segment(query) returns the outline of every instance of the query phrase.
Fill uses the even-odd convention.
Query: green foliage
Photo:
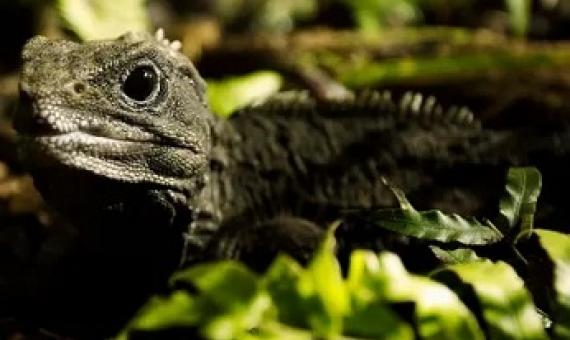
[[[147,31],[149,28],[149,19],[144,0],[56,0],[56,6],[59,13],[67,27],[83,40],[106,39],[114,38],[128,31]]]
[[[159,330],[182,326],[191,325],[199,322],[202,318],[202,314],[206,312],[195,298],[183,291],[174,291],[170,296],[164,297],[153,297],[137,314],[127,327],[127,329],[148,330]],[[127,333],[123,332],[116,339],[127,339]]]
[[[306,270],[305,275],[301,276],[298,288],[301,295],[313,301],[319,307],[309,313],[308,318],[311,328],[319,335],[325,337],[330,337],[340,333],[343,327],[343,317],[349,312],[349,299],[341,273],[341,269],[334,254],[335,241],[332,232],[329,233]]]
[[[212,80],[208,80],[208,93],[210,106],[213,112],[221,116],[226,117],[230,115],[234,110],[244,105],[254,101],[259,101],[264,99],[277,92],[282,87],[283,79],[278,73],[270,71],[259,71],[247,75],[232,77],[218,81]]]
[[[534,223],[534,216],[538,199],[542,185],[542,180],[540,172],[535,168],[514,168],[510,169],[507,176],[506,193],[505,197],[500,202],[500,213],[507,219],[509,228],[514,227],[520,220],[521,224],[521,231],[526,232],[532,230]]]
[[[556,298],[553,317],[555,322],[554,333],[559,339],[566,339],[570,338],[570,236],[553,231],[545,230],[536,230],[541,245],[546,251],[552,260],[554,265],[554,289]]]
[[[543,328],[542,321],[532,301],[530,294],[525,290],[523,282],[509,265],[503,262],[493,263],[487,260],[478,262],[458,264],[446,267],[444,271],[451,271],[457,275],[464,285],[468,285],[474,292],[477,300],[482,310],[482,315],[486,322],[490,337],[494,339],[547,339]],[[461,285],[457,285],[456,290],[460,291],[466,289]]]
[[[317,6],[317,0],[264,0],[259,9],[255,22],[256,28],[260,28],[275,31],[287,31],[293,29],[297,21],[301,21],[310,17],[316,14]]]
[[[327,66],[335,72],[338,80],[352,88],[362,88],[404,83],[411,80],[416,81],[447,82],[492,72],[505,72],[530,69],[538,67],[553,67],[558,66],[567,67],[570,54],[566,49],[547,49],[543,48],[523,52],[513,49],[509,51],[489,51],[485,53],[475,53],[428,57],[412,57],[389,59],[378,61],[373,59],[361,58],[352,63],[331,58],[322,62],[327,62]]]
[[[430,248],[436,257],[441,261],[446,264],[454,264],[474,262],[475,261],[480,260],[480,258],[473,249],[461,248],[449,250],[443,249],[440,247],[433,245]]]
[[[200,330],[204,337],[214,339],[228,339],[243,338],[252,329],[270,317],[272,313],[271,304],[268,294],[260,289],[260,281],[258,277],[242,265],[234,262],[221,262],[210,264],[204,264],[176,273],[171,280],[172,284],[184,283],[193,285],[198,290],[199,295],[192,295],[186,292],[176,291],[168,298],[155,298],[149,302],[129,324],[126,329],[148,330],[167,329],[173,327],[201,325]],[[127,338],[125,331],[119,338]]]
[[[534,304],[532,295],[525,285],[525,281],[508,261],[493,262],[478,253],[482,246],[505,247],[501,252],[510,251],[521,245],[513,238],[496,239],[481,235],[499,235],[490,223],[485,225],[459,217],[450,217],[434,210],[429,214],[415,211],[399,190],[393,189],[402,207],[399,220],[393,218],[395,210],[386,215],[372,214],[395,223],[388,229],[428,241],[437,240],[430,248],[441,263],[429,276],[409,273],[397,255],[389,252],[377,254],[367,250],[356,250],[351,254],[345,278],[335,255],[334,227],[330,230],[309,264],[305,268],[284,254],[278,257],[264,274],[255,274],[238,262],[226,261],[198,265],[176,273],[171,280],[173,291],[170,296],[152,298],[126,327],[118,338],[125,339],[135,331],[157,331],[181,327],[209,339],[414,339],[418,335],[423,339],[548,339],[543,318]],[[552,287],[548,286],[549,278],[543,278],[544,289],[549,290],[553,334],[562,340],[570,336],[570,236],[541,229],[528,230],[523,233],[537,235],[539,245],[553,265]],[[510,171],[507,178],[506,193],[500,204],[502,214],[509,222],[510,232],[517,232],[516,223],[532,217],[540,190],[540,174],[534,168],[517,168]],[[521,249],[522,256],[539,256],[538,248]],[[182,285],[195,287],[191,291],[176,289]],[[461,241],[466,245],[461,248],[452,248]],[[431,230],[422,233],[422,227]],[[378,219],[381,226],[385,221]]]
[[[368,264],[377,268],[375,275],[369,279],[382,280],[382,288],[378,293],[383,300],[392,303],[414,303],[414,320],[420,335],[425,339],[482,339],[482,333],[473,316],[457,296],[452,293],[448,288],[427,278],[408,274],[398,257],[394,254],[384,253],[378,257],[377,264],[373,262]]]
[[[505,0],[506,6],[508,10],[509,16],[509,20],[511,28],[514,34],[519,37],[524,37],[528,31],[531,14],[531,6],[532,4],[530,0]]]
[[[227,25],[234,26],[239,26],[247,23],[248,28],[255,30],[279,32],[288,31],[294,28],[297,22],[305,20],[314,16],[317,12],[318,0],[217,0],[210,1],[213,13]]]
[[[456,295],[445,286],[427,278],[409,274],[395,254],[386,253],[378,256],[369,251],[357,251],[351,257],[349,274],[346,280],[342,278],[339,265],[334,254],[334,239],[331,232],[307,268],[303,268],[287,256],[279,257],[263,277],[258,277],[236,262],[224,262],[202,265],[177,273],[171,282],[191,283],[197,290],[196,294],[175,291],[169,298],[153,298],[129,324],[119,338],[127,338],[129,333],[135,330],[157,330],[183,326],[197,329],[203,337],[211,339],[254,339],[270,335],[279,338],[293,337],[303,339],[315,336],[330,339],[344,335],[368,338],[413,339],[414,326],[425,339],[482,339],[482,333],[474,317]],[[405,320],[392,308],[392,304],[409,304],[415,306],[412,318]]]
[[[346,282],[351,301],[351,315],[348,316],[346,322],[346,333],[360,337],[368,337],[375,338],[380,337],[388,339],[413,339],[413,328],[407,323],[394,311],[390,307],[385,299],[386,293],[386,277],[382,277],[379,258],[374,254],[368,251],[359,250],[354,252],[351,256],[348,278]],[[401,264],[396,264],[401,270]],[[390,259],[398,261],[392,257]]]
[[[367,33],[372,33],[377,32],[387,27],[394,26],[401,26],[417,22],[421,19],[422,13],[417,3],[417,0],[342,0],[343,3],[350,8],[359,29]]]
[[[502,239],[503,235],[490,221],[480,222],[474,218],[466,219],[455,214],[445,214],[438,210],[433,210],[422,212],[416,211],[399,189],[389,186],[398,200],[400,205],[400,209],[393,209],[379,210],[366,215],[365,218],[383,228],[406,235],[423,239],[434,240],[442,242],[457,242],[469,245],[476,245],[487,244],[497,242]]]

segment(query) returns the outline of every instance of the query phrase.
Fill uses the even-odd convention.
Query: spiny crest
[[[446,108],[439,104],[434,96],[430,96],[424,97],[421,93],[406,92],[399,101],[400,113],[403,118],[411,116],[418,116],[427,121],[438,122],[444,122],[456,125],[472,126],[479,124],[474,115],[467,107],[459,106],[453,106]]]
[[[177,40],[170,41],[167,39],[165,37],[164,29],[162,28],[158,28],[155,34],[155,39],[160,43],[167,47],[169,47],[172,51],[177,52],[181,51],[182,46],[181,42]]]
[[[316,112],[325,116],[371,116],[375,115],[392,117],[399,122],[418,122],[425,125],[442,124],[454,126],[479,127],[480,123],[469,109],[465,107],[453,106],[446,108],[440,104],[434,96],[425,96],[419,93],[407,92],[398,99],[393,99],[391,91],[364,91],[351,98],[335,101],[320,102],[314,98],[306,91],[286,91],[272,96],[264,100],[253,103],[237,111],[236,114],[268,114],[301,115],[311,112]]]

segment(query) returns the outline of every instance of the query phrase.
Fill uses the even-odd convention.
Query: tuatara
[[[177,50],[178,44],[144,33],[129,33],[113,40],[79,43],[35,37],[24,48],[21,81],[21,108],[14,121],[20,136],[20,153],[46,201],[74,227],[77,233],[62,257],[45,267],[38,294],[61,305],[61,312],[79,318],[99,317],[107,307],[106,317],[119,326],[151,291],[159,288],[178,265],[218,258],[237,258],[256,268],[263,268],[277,252],[283,251],[305,261],[318,243],[324,228],[347,210],[380,208],[394,205],[395,199],[381,179],[387,178],[420,206],[437,207],[469,214],[489,213],[503,187],[504,170],[511,165],[533,164],[554,170],[551,179],[563,178],[564,170],[552,165],[569,157],[570,130],[563,125],[547,130],[532,127],[513,130],[490,130],[482,126],[467,108],[444,109],[434,98],[409,93],[396,100],[387,92],[368,91],[340,101],[320,101],[303,92],[286,92],[238,110],[229,120],[216,117],[208,109],[205,84],[193,64]],[[110,307],[110,301],[122,301],[128,308]],[[110,328],[101,321],[103,334]],[[556,190],[564,191],[565,183]]]

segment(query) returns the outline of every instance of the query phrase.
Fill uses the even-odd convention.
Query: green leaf
[[[252,31],[260,32],[286,32],[292,30],[298,22],[303,22],[312,18],[317,14],[318,6],[318,0],[246,0],[217,0],[215,1],[208,1],[208,15],[215,15],[216,17],[224,27],[245,26],[249,27]]]
[[[475,318],[453,291],[441,284],[424,277],[408,274],[397,256],[390,253],[384,253],[379,256],[379,266],[378,271],[384,278],[385,286],[383,290],[384,298],[391,302],[403,302],[412,301],[416,304],[415,315],[419,332],[423,339],[483,339],[483,334],[478,326]]]
[[[225,308],[232,308],[235,306],[239,306],[245,301],[252,299],[258,293],[258,287],[257,276],[244,266],[243,264],[232,261],[223,261],[215,263],[200,264],[178,272],[173,275],[171,279],[172,284],[177,282],[190,283],[195,286],[200,293],[210,298],[218,305]]]
[[[525,37],[528,30],[531,14],[531,5],[532,5],[530,0],[505,0],[509,15],[509,20],[511,28],[514,34],[519,37]]]
[[[389,26],[401,26],[411,24],[418,21],[422,16],[421,11],[416,2],[411,0],[342,0],[351,10],[359,29],[366,33],[375,33]]]
[[[281,323],[268,321],[264,323],[262,327],[240,338],[240,340],[279,340],[283,339],[292,340],[314,340],[315,338],[310,330],[303,329],[299,329],[288,326]]]
[[[390,186],[390,187],[400,204],[401,209],[391,209],[379,210],[363,216],[373,223],[383,228],[402,234],[423,239],[434,240],[442,242],[457,242],[468,245],[483,245],[493,243],[500,241],[503,237],[502,233],[489,221],[482,223],[473,218],[467,220],[458,215],[454,214],[448,215],[438,210],[432,210],[421,212],[414,209],[401,190]]]
[[[181,282],[190,283],[198,289],[199,297],[206,300],[211,307],[217,311],[208,321],[203,324],[202,331],[206,337],[214,339],[232,339],[240,336],[259,326],[264,321],[271,317],[271,300],[268,294],[261,289],[260,281],[257,276],[250,271],[242,264],[231,261],[223,261],[215,263],[198,265],[176,273],[171,279],[172,283]]]
[[[238,108],[255,101],[260,101],[279,91],[283,83],[283,79],[278,73],[271,71],[259,71],[246,75],[226,78],[218,81],[212,80],[208,80],[208,94],[210,106],[213,112],[223,117],[227,117]]]
[[[345,319],[345,334],[353,336],[375,338],[402,340],[413,339],[414,335],[412,327],[401,319],[394,311],[390,309],[384,298],[386,286],[385,278],[380,271],[380,266],[378,256],[370,251],[358,250],[351,253],[347,286],[351,299],[351,314]]]
[[[542,320],[536,309],[531,297],[525,287],[523,282],[509,265],[503,262],[493,263],[489,261],[451,265],[433,276],[447,282],[452,286],[447,276],[444,275],[447,270],[456,274],[463,283],[471,287],[475,293],[490,335],[491,339],[547,339],[543,326]],[[463,287],[459,286],[454,288],[462,291]]]
[[[457,242],[467,245],[483,245],[495,243],[501,240],[503,236],[490,221],[485,221],[485,225],[474,218],[467,220],[456,214],[447,215],[438,210],[433,210],[421,212],[415,212],[399,210],[383,210],[371,214],[371,220],[383,228],[406,235],[422,239],[433,240],[444,242]]]
[[[537,67],[549,68],[560,67],[568,67],[570,58],[568,48],[541,48],[529,48],[522,51],[515,48],[504,50],[495,50],[484,53],[457,53],[449,55],[426,56],[382,59],[360,58],[352,62],[339,58],[332,64],[337,67],[330,67],[334,72],[337,79],[350,88],[355,89],[361,89],[373,87],[401,86],[420,81],[428,83],[445,83],[478,77],[481,73],[502,72],[508,72],[517,73]],[[335,61],[334,57],[329,59]],[[342,59],[342,63],[337,62]],[[454,38],[450,37],[450,41]]]
[[[309,309],[312,307],[306,297],[302,295],[299,290],[299,282],[305,270],[293,259],[285,255],[280,255],[272,264],[263,279],[264,285],[269,293],[276,307],[278,318],[281,322],[298,327],[309,327],[309,324],[305,316]],[[323,310],[316,310],[317,314]]]
[[[527,167],[525,168],[512,168],[508,170],[506,189],[506,196],[501,199],[500,204],[500,213],[507,219],[509,227],[514,227],[521,219],[521,232],[527,232],[533,229],[534,221],[534,216],[539,195],[540,195],[542,184],[542,180],[540,172],[535,167]]]
[[[342,319],[350,311],[349,298],[342,275],[340,266],[335,255],[335,239],[331,228],[310,263],[306,271],[299,281],[299,290],[301,294],[307,297],[312,295],[322,304],[325,313],[316,313],[309,316],[309,321],[313,330],[319,335],[327,337],[338,335],[342,329]]]
[[[395,312],[386,304],[380,301],[374,301],[364,305],[353,306],[354,310],[345,320],[345,325],[344,334],[350,336],[361,338],[366,338],[392,340],[403,340],[414,339],[414,335],[412,327],[401,320]]]
[[[554,289],[556,293],[556,309],[553,316],[554,322],[554,334],[561,339],[566,339],[570,338],[570,235],[548,230],[535,230],[535,233],[538,235],[540,244],[547,252],[554,264]]]
[[[470,249],[462,248],[450,250],[443,249],[437,246],[429,246],[432,251],[437,258],[444,263],[449,264],[467,263],[482,260],[477,255],[474,250]]]
[[[202,318],[202,315],[206,314],[205,307],[199,300],[182,291],[175,291],[170,296],[164,297],[154,297],[146,303],[129,323],[117,338],[119,340],[128,339],[128,332],[135,330],[158,330],[184,326],[189,327],[197,325]]]
[[[202,332],[207,338],[219,340],[241,338],[248,335],[251,331],[260,328],[267,322],[273,320],[272,306],[270,297],[264,293],[259,293],[248,303],[244,303],[240,308],[213,318],[203,326]]]
[[[149,20],[144,0],[57,0],[56,7],[64,22],[67,26],[83,40],[107,39],[114,38],[128,31],[148,31],[149,27]]]
[[[264,278],[265,285],[275,304],[279,320],[293,326],[300,327],[307,327],[313,330],[314,334],[324,337],[333,337],[341,334],[343,326],[343,319],[350,309],[349,299],[339,265],[334,252],[335,240],[331,230],[327,234],[321,245],[306,269],[301,268],[298,264],[288,257],[280,256],[272,265]]]

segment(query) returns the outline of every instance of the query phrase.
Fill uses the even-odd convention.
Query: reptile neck
[[[43,319],[53,323],[45,326],[65,329],[72,335],[76,329],[89,329],[92,334],[108,335],[117,332],[150,295],[161,290],[179,263],[183,245],[182,230],[184,223],[189,223],[189,209],[177,209],[165,199],[166,195],[141,185],[128,185],[77,172],[61,170],[57,171],[38,171],[35,182],[47,201],[62,215],[66,217],[73,230],[73,238],[45,243],[40,253],[42,265],[34,283],[37,291],[38,306],[50,306],[45,310],[38,307],[34,313],[44,315]],[[64,319],[66,324],[57,324]],[[51,239],[59,237],[55,234]]]

